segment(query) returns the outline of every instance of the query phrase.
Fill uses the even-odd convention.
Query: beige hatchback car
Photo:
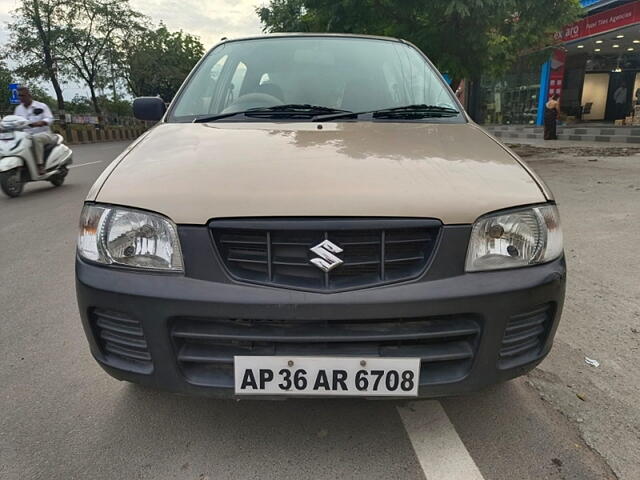
[[[299,396],[430,397],[462,393],[521,375],[536,366],[549,352],[562,311],[566,274],[558,212],[550,191],[517,156],[472,122],[435,68],[417,48],[402,40],[365,36],[296,34],[223,41],[202,58],[167,110],[161,98],[138,98],[133,105],[138,118],[160,122],[133,144],[106,169],[90,191],[82,213],[76,264],[78,305],[93,356],[108,373],[117,378],[182,393],[221,396]]]

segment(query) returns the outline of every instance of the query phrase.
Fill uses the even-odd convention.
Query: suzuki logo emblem
[[[325,272],[328,272],[344,263],[343,260],[333,254],[344,252],[342,251],[344,250],[328,240],[326,240],[310,249],[314,253],[320,257],[311,259],[310,262]]]

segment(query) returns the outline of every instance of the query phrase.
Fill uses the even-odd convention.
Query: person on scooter
[[[46,145],[56,145],[58,137],[51,132],[51,126],[54,120],[53,114],[48,106],[44,103],[33,100],[30,90],[24,86],[18,87],[18,96],[21,102],[14,110],[14,114],[26,118],[30,123],[30,128],[26,131],[32,135],[33,152],[38,166],[39,174],[42,175],[45,173],[44,162],[44,150]]]

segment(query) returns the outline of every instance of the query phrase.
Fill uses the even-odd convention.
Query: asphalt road
[[[75,166],[63,187],[31,184],[20,199],[0,198],[0,478],[5,479],[280,479],[416,479],[445,480],[449,478],[520,479],[616,479],[608,464],[610,457],[597,452],[582,439],[591,417],[577,421],[555,391],[546,395],[545,375],[553,375],[563,382],[562,357],[574,361],[575,344],[568,346],[565,338],[582,318],[574,313],[560,335],[552,371],[545,369],[546,362],[532,375],[462,398],[411,403],[349,400],[225,401],[177,396],[115,381],[101,370],[90,355],[75,304],[73,266],[78,217],[85,194],[99,174],[126,145],[117,143],[74,147]],[[585,162],[571,171],[545,161],[533,166],[543,174],[554,171],[574,179],[577,169],[592,167]],[[579,308],[587,311],[604,300],[582,293]],[[592,224],[590,234],[606,239],[611,224]],[[570,239],[582,237],[580,221],[568,222]],[[551,184],[566,201],[585,201],[561,192],[564,182]],[[579,307],[569,302],[569,313]],[[575,244],[570,254],[578,255]]]

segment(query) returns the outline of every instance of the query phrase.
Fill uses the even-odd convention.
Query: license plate
[[[298,357],[276,356],[235,356],[234,361],[235,395],[302,396],[372,396],[417,397],[420,371],[420,358],[370,358],[348,357]]]

